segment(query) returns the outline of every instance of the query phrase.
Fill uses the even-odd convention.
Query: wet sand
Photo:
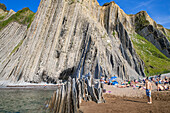
[[[170,91],[163,91],[159,92],[155,91],[152,91],[152,96],[153,102],[151,105],[147,104],[147,99],[145,94],[145,90],[139,90],[136,88],[118,88],[111,86],[105,86],[107,93],[104,94],[104,97],[106,101],[106,103],[96,104],[98,103],[92,102],[85,102],[83,101],[79,110],[80,112],[87,113],[128,113],[126,112],[135,113],[166,113],[170,111]],[[111,91],[109,94],[108,91]]]
[[[142,98],[132,97],[122,97],[116,96],[109,94],[105,94],[104,97],[106,101],[106,103],[97,104],[94,102],[83,102],[81,105],[80,112],[87,113],[129,113],[127,112],[134,113],[168,113],[170,110],[170,92],[155,92],[152,94],[153,102],[151,105],[147,104],[147,100],[146,97]]]

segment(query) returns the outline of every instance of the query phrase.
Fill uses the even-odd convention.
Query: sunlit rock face
[[[126,14],[113,2],[100,7],[96,0],[41,0],[40,5],[33,21],[29,29],[25,25],[21,25],[15,22],[11,23],[6,27],[0,31],[0,74],[1,80],[7,80],[13,82],[33,82],[38,83],[43,81],[46,82],[56,83],[60,79],[68,80],[68,76],[75,77],[81,77],[84,75],[90,74],[97,79],[102,75],[109,77],[115,75],[122,79],[131,79],[145,76],[144,71],[144,63],[138,56],[135,51],[129,35],[136,32],[135,23],[136,14],[131,16]]]
[[[164,34],[163,36],[163,33],[156,29],[151,25],[148,26],[142,29],[139,33],[140,35],[144,37],[154,45],[165,55],[170,58],[170,44],[168,40]]]

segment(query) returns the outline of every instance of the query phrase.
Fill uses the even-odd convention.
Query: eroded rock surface
[[[138,56],[135,51],[129,36],[129,33],[135,33],[135,15],[130,16],[126,14],[113,2],[100,7],[96,0],[80,0],[76,1],[70,0],[41,0],[40,5],[33,21],[29,29],[27,31],[26,26],[19,25],[16,23],[10,23],[7,27],[0,31],[1,37],[0,41],[1,45],[0,64],[0,74],[1,80],[6,80],[14,82],[33,82],[37,83],[41,82],[56,83],[59,78],[67,80],[71,76],[73,77],[91,74],[97,79],[102,75],[109,77],[115,75],[122,79],[130,79],[137,78],[140,76],[145,76],[144,71],[144,63]],[[12,40],[9,45],[7,40]],[[147,20],[152,22],[153,25],[155,21]],[[17,50],[13,51],[16,46]]]
[[[165,55],[170,58],[170,44],[168,40],[164,34],[158,30],[156,29],[151,25],[148,26],[142,29],[139,33],[140,35],[144,37],[154,45]]]
[[[22,44],[24,39],[25,39],[27,28],[27,26],[21,25],[15,22],[12,22],[6,27],[2,30],[0,32],[0,74],[1,80],[9,80],[9,78],[13,81],[15,81],[15,79],[18,79],[13,76],[18,65],[19,60],[22,55],[18,52],[19,50],[19,48]]]

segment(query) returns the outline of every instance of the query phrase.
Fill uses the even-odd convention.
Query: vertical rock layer
[[[13,81],[17,79],[18,78],[14,78],[15,71],[18,65],[20,57],[23,56],[18,52],[19,50],[19,48],[23,42],[24,38],[25,38],[26,34],[27,27],[19,24],[15,22],[13,22],[10,24],[2,30],[1,29],[0,36],[0,54],[0,74],[1,80],[9,80],[9,78]]]
[[[7,27],[0,31],[1,35],[1,42],[9,40],[12,40],[10,46],[1,45],[1,52],[0,77],[4,80],[9,80],[15,82],[23,81],[30,82],[40,82],[42,81],[55,83],[58,79],[58,78],[67,80],[68,76],[76,77],[76,76],[80,77],[83,75],[92,74],[94,78],[98,79],[100,75],[104,75],[109,77],[113,75],[117,75],[120,79],[128,79],[137,78],[140,76],[145,76],[143,69],[144,65],[142,60],[138,56],[133,48],[132,42],[129,37],[129,31],[133,29],[132,24],[132,20],[128,17],[122,15],[126,15],[115,3],[111,3],[107,5],[103,6],[98,5],[97,1],[91,0],[81,0],[77,1],[69,0],[41,0],[40,5],[33,21],[29,29],[26,31],[26,26],[22,26],[15,23],[11,23]],[[11,38],[10,33],[13,34],[14,31],[18,36]],[[5,34],[6,31],[9,30],[9,34]],[[12,51],[13,48],[18,50]],[[125,29],[131,29],[128,31]],[[16,30],[20,29],[19,32]],[[13,29],[14,24],[16,24]]]
[[[168,40],[164,34],[163,36],[163,33],[156,29],[151,25],[148,26],[142,29],[139,33],[140,35],[144,37],[154,45],[165,55],[169,58],[170,58],[170,44]]]

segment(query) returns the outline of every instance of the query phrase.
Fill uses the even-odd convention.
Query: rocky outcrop
[[[144,37],[154,45],[165,55],[170,58],[170,44],[168,40],[163,33],[156,29],[151,25],[148,26],[142,29],[139,33],[140,35]]]
[[[161,31],[165,36],[166,34],[166,37],[170,39],[170,30],[163,27],[162,25],[158,24],[157,25],[157,29]],[[169,39],[169,41],[170,41],[170,40]]]
[[[0,22],[7,20],[9,18],[14,14],[16,13],[11,9],[10,11],[8,11],[6,10],[6,6],[5,5],[0,3]]]
[[[13,75],[18,64],[18,61],[22,55],[18,52],[19,48],[21,45],[26,35],[27,27],[19,24],[15,22],[13,22],[10,24],[2,30],[0,32],[0,74],[1,80],[6,81],[4,80],[9,80],[10,77],[12,82],[14,80],[16,79]]]
[[[4,10],[0,9],[0,14],[2,15],[6,12]]]
[[[165,47],[165,48],[161,48],[157,45],[154,44],[156,42],[152,40],[147,40],[149,41],[155,45],[162,53],[168,57],[169,57],[169,43],[166,37],[169,37],[169,31],[162,26],[158,24],[150,17],[146,11],[141,11],[138,13],[134,15],[128,15],[121,9],[120,8],[115,2],[105,3],[101,8],[99,5],[100,9],[96,15],[98,15],[100,16],[97,16],[97,20],[104,26],[107,31],[108,34],[111,35],[115,32],[115,27],[117,23],[118,22],[122,23],[122,24],[124,28],[128,33],[129,34],[133,34],[136,32],[140,34],[145,37],[147,36],[142,35],[140,31],[144,28],[147,27],[151,26],[156,30],[157,34],[161,35],[161,37],[164,37],[162,41],[160,40],[159,41],[160,46]],[[149,30],[144,33],[150,34]],[[158,36],[156,36],[157,38],[158,39]],[[147,37],[146,39],[148,39]],[[164,49],[166,48],[166,50]],[[159,38],[160,39],[160,36]],[[166,47],[165,46],[166,44]]]
[[[6,10],[7,8],[5,5],[5,4],[0,3],[0,9],[4,10],[2,11],[8,11]]]
[[[1,50],[4,54],[0,55],[1,62],[0,65],[0,74],[1,80],[8,80],[14,82],[20,82],[24,81],[29,82],[47,82],[56,83],[58,79],[67,80],[69,76],[73,77],[79,77],[90,74],[97,79],[102,75],[108,77],[115,75],[122,79],[130,79],[137,78],[140,76],[145,76],[144,71],[144,65],[143,61],[139,58],[134,49],[131,41],[129,37],[129,31],[133,30],[132,23],[133,20],[130,21],[130,17],[123,15],[127,15],[113,2],[107,5],[101,6],[96,1],[88,0],[80,0],[76,1],[70,0],[41,0],[40,5],[33,21],[30,27],[26,32],[25,26],[20,25],[20,29],[17,33],[16,24],[18,23],[13,23],[9,24],[6,28],[0,31],[3,34],[11,27],[11,28],[6,35],[0,35],[4,41],[11,40],[15,40],[8,35],[15,29],[18,36],[14,37],[19,40],[13,42],[9,48],[4,45],[2,45]],[[16,46],[17,50],[12,51]],[[129,28],[130,30],[126,30]],[[19,43],[19,47],[17,46]]]
[[[13,15],[16,13],[16,12],[11,9],[8,13],[4,18],[4,19],[0,21],[4,21],[8,19]]]

